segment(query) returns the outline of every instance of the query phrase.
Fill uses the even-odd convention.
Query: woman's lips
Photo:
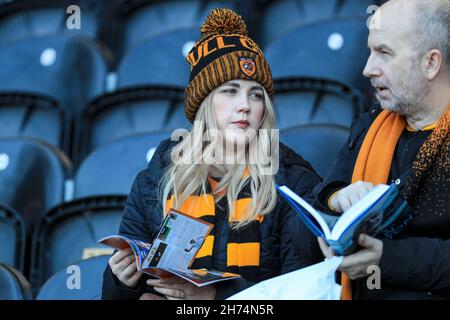
[[[232,122],[234,125],[240,128],[245,128],[249,126],[249,122],[246,120],[242,120],[238,121]]]

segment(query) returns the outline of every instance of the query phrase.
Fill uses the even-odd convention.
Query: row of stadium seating
[[[38,139],[64,151],[77,167],[88,154],[96,149],[117,139],[136,133],[151,131],[173,130],[179,128],[191,128],[184,114],[182,89],[154,86],[123,90],[102,96],[92,102],[86,109],[79,121],[73,123],[67,115],[68,110],[61,108],[59,103],[34,95],[0,94],[0,117],[2,121],[0,128],[0,137],[28,137]],[[276,83],[275,109],[278,128],[283,129],[299,125],[324,123],[335,124],[349,127],[353,119],[364,110],[364,98],[356,91],[338,82],[324,81],[311,78],[283,79]],[[71,134],[73,124],[76,126]]]
[[[30,283],[18,270],[4,263],[0,263],[0,300],[35,300],[97,300],[101,298],[102,275],[105,267],[108,263],[109,255],[102,255],[89,258],[75,262],[68,267],[53,275],[43,286],[37,294],[33,293]]]
[[[42,35],[59,34],[73,35],[97,41],[114,52],[117,48],[124,53],[150,37],[179,29],[190,28],[199,29],[206,16],[211,9],[222,7],[233,9],[243,16],[252,37],[264,48],[282,35],[300,26],[313,22],[325,20],[357,17],[366,18],[373,13],[375,7],[380,5],[387,0],[64,0],[0,0],[0,46],[17,41]],[[79,28],[75,17],[79,12],[81,16]]]
[[[367,109],[371,92],[368,81],[360,75],[368,55],[366,21],[370,13],[369,6],[383,2],[374,0],[230,0],[225,1],[191,0],[69,0],[0,0],[0,299],[80,299],[95,299],[100,297],[101,275],[111,251],[95,243],[100,237],[117,232],[126,198],[136,173],[145,168],[159,142],[177,128],[190,128],[183,111],[184,90],[189,76],[189,70],[184,58],[195,40],[200,39],[199,28],[209,10],[218,7],[233,8],[243,15],[255,40],[260,43],[272,70],[276,88],[275,109],[281,140],[299,153],[314,166],[321,176],[325,176],[348,135],[348,129],[353,119]],[[74,4],[81,7],[81,29],[69,30],[65,24],[70,15],[65,9]],[[78,265],[81,275],[81,290],[68,286],[69,265]]]
[[[84,160],[77,172],[73,175],[70,160],[55,148],[41,142],[28,138],[0,139],[0,185],[9,187],[0,189],[0,261],[12,266],[25,274],[36,291],[53,275],[70,264],[87,257],[103,253],[96,241],[102,237],[117,232],[122,213],[123,205],[134,178],[139,171],[146,167],[159,141],[171,135],[167,132],[137,134],[120,139],[97,149]],[[306,125],[280,131],[281,140],[303,155],[318,171],[321,175],[325,175],[347,137],[349,129],[336,125]]]
[[[0,117],[5,123],[0,129],[0,137],[23,136],[37,138],[62,149],[77,167],[88,153],[102,145],[127,134],[145,131],[168,130],[189,126],[183,114],[183,90],[188,80],[188,67],[183,56],[198,37],[198,25],[185,25],[149,35],[128,50],[115,65],[108,49],[96,40],[85,36],[68,36],[72,30],[46,29],[3,44],[0,53]],[[366,44],[367,30],[365,17],[347,18],[334,14],[334,20],[327,20],[296,26],[275,39],[264,49],[277,85],[276,103],[278,124],[281,129],[308,123],[333,123],[349,127],[353,118],[364,110],[370,94],[368,81],[362,78],[361,73],[368,55]],[[145,1],[125,1],[127,10],[132,10],[138,21],[131,28],[138,37],[146,30],[156,30],[143,27],[143,21],[153,14],[175,20],[168,8],[180,6],[205,14],[212,6],[219,5],[214,1],[167,1],[150,4]],[[43,10],[51,1],[33,2],[40,15],[25,10],[27,1],[11,1],[0,7],[0,30],[12,30],[13,26],[23,24],[29,32],[36,31],[38,22],[30,23],[29,19],[39,19],[58,25],[49,18],[62,9]],[[265,1],[259,6],[276,8],[274,12],[289,12],[282,8],[296,5],[309,13],[310,1]],[[344,10],[353,1],[336,1],[332,10]],[[90,1],[80,1],[82,7]],[[8,34],[22,34],[17,30]],[[88,14],[97,10],[85,10]],[[21,20],[20,13],[27,14]],[[163,23],[157,19],[158,26]]]

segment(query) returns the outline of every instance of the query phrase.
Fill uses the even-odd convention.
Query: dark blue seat
[[[150,87],[137,89],[122,90],[104,96],[90,104],[86,109],[83,119],[78,130],[78,139],[75,145],[78,145],[77,158],[77,162],[93,150],[101,146],[111,142],[119,138],[142,132],[172,130],[178,128],[189,128],[190,124],[184,114],[184,91],[181,89],[177,89],[166,87]]]
[[[0,203],[0,262],[5,263],[23,272],[24,272],[25,245],[26,243],[26,224],[21,215],[11,208]]]
[[[274,79],[280,79],[294,77],[310,77],[335,80],[364,92],[371,91],[370,82],[362,74],[370,52],[367,47],[368,28],[364,19],[350,18],[337,20],[322,21],[314,23],[292,30],[276,40],[266,49],[266,57],[272,69]]]
[[[0,263],[0,300],[32,300],[33,298],[31,288],[29,283],[26,279],[19,271],[12,267],[4,263]]]
[[[96,243],[100,238],[118,232],[124,204],[133,182],[138,172],[146,168],[155,149],[161,140],[171,137],[169,131],[137,134],[122,138],[98,148],[91,153],[81,164],[74,179],[74,200],[59,205],[46,214],[37,224],[33,237],[32,286],[37,288],[52,275],[71,263],[106,249]]]
[[[120,63],[117,73],[118,81],[118,88],[123,88],[154,85],[159,86],[168,85],[183,88],[188,84],[189,78],[189,64],[186,62],[185,57],[192,47],[196,40],[201,36],[198,28],[187,28],[156,35],[135,46],[126,52]]]
[[[107,65],[103,51],[94,42],[86,39],[56,35],[29,39],[19,41],[3,47],[0,51],[0,96],[6,94],[36,94],[56,99],[60,104],[76,114],[80,113],[85,104],[93,98],[104,93]]]
[[[171,138],[171,131],[160,131],[135,134],[121,138],[97,148],[86,157],[81,164],[74,179],[75,190],[74,197],[78,198],[91,196],[108,195],[127,195],[138,172],[146,168],[156,148],[163,139]]]
[[[86,37],[92,39],[99,38],[101,22],[99,19],[101,10],[106,1],[98,0],[79,0],[70,2],[58,0],[21,0],[19,1],[7,1],[0,5],[0,46],[8,44],[17,41],[45,35],[62,34],[66,36]],[[67,9],[71,4],[75,4],[80,8],[81,14],[81,22],[80,29],[68,29],[66,25],[66,21],[73,12],[71,9],[67,14]]]
[[[62,107],[56,100],[38,95],[26,94],[0,94],[0,119],[2,119],[2,124],[0,127],[0,138],[11,137],[28,137],[38,139],[61,149],[67,153],[70,147],[69,126],[70,111]]]
[[[126,196],[111,196],[85,198],[63,203],[48,212],[36,225],[33,235],[33,245],[31,267],[31,283],[34,291],[38,288],[54,274],[71,264],[83,259],[105,254],[111,254],[112,250],[96,243],[101,238],[118,232]]]
[[[97,300],[101,299],[101,294],[103,278],[103,273],[110,257],[109,255],[102,255],[79,261],[61,270],[48,279],[39,291],[36,297],[36,300]],[[81,276],[77,279],[77,275]],[[71,280],[67,278],[72,277]]]
[[[320,80],[308,78],[300,78],[296,79],[288,79],[275,82],[276,93],[274,101],[277,127],[281,129],[288,128],[294,126],[308,124],[338,124],[346,127],[350,127],[352,121],[364,111],[364,99],[360,93],[338,82]]]
[[[359,17],[367,19],[373,12],[369,7],[375,5],[380,5],[380,0],[260,0],[258,6],[259,10],[255,11],[257,15],[257,34],[262,46],[266,47],[286,33],[300,26],[310,23],[324,20],[345,18],[352,17]]]
[[[231,0],[204,0],[164,1],[142,0],[126,0],[122,1],[118,1],[116,20],[123,21],[122,30],[123,47],[125,51],[156,35],[179,29],[188,28],[193,28],[198,31],[201,24],[205,19],[211,9],[224,7],[236,9],[235,1]]]
[[[13,208],[23,215],[29,227],[50,208],[58,204],[64,200],[65,183],[67,179],[71,177],[72,166],[70,160],[58,149],[39,141],[28,138],[1,138],[0,143],[0,202],[1,202]]]
[[[312,165],[321,177],[325,177],[328,171],[333,164],[340,150],[344,145],[348,138],[349,130],[343,126],[324,124],[315,124],[311,125],[298,126],[280,131],[280,140],[299,154]]]

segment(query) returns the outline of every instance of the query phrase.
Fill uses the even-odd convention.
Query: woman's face
[[[258,82],[245,80],[231,80],[216,88],[213,94],[212,101],[215,116],[218,128],[222,133],[227,143],[233,143],[238,145],[245,145],[247,136],[252,141],[251,131],[256,133],[259,128],[264,111],[264,95],[263,88]]]

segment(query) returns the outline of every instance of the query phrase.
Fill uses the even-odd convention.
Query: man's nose
[[[370,55],[367,62],[365,67],[363,71],[363,75],[368,78],[376,77],[381,76],[382,72],[380,68],[376,64],[374,60],[372,55]]]

